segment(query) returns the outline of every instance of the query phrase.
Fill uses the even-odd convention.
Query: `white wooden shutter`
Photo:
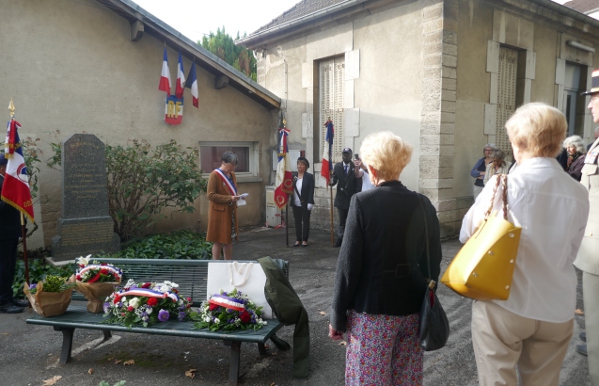
[[[344,147],[344,121],[343,98],[344,72],[344,56],[321,61],[319,65],[320,81],[319,87],[320,91],[320,101],[319,122],[321,126],[320,149],[323,149],[324,143],[326,136],[326,129],[323,125],[330,117],[334,125],[333,161],[338,163],[341,159],[341,152]]]
[[[514,112],[516,107],[516,91],[518,52],[514,50],[503,47],[500,48],[499,62],[498,85],[498,99],[496,119],[496,138],[495,143],[497,147],[505,151],[511,151],[511,146],[505,128],[505,123]]]

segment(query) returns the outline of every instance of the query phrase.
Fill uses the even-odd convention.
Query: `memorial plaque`
[[[61,217],[58,221],[58,234],[52,240],[52,254],[55,261],[68,260],[81,256],[103,252],[108,253],[117,252],[120,248],[120,241],[118,235],[114,233],[113,221],[109,214],[105,152],[105,146],[96,136],[88,134],[75,134],[62,143],[62,174]]]

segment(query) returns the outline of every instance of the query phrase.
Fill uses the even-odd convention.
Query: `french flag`
[[[167,96],[171,96],[170,95],[171,88],[170,73],[168,65],[167,51],[165,46],[164,51],[163,61],[162,68],[161,77],[159,86],[159,90],[163,91],[167,93]]]
[[[332,168],[332,150],[334,134],[334,127],[333,122],[329,119],[324,125],[327,129],[324,144],[322,163],[321,172],[322,177],[327,181],[327,186],[331,185],[330,184],[330,176]]]
[[[178,62],[177,79],[175,96],[179,99],[183,98],[185,83],[185,79],[181,53],[179,51]]]
[[[199,96],[197,79],[196,72],[195,62],[193,62],[190,71],[185,87],[187,87],[191,89],[191,93],[193,98],[193,104],[197,109],[199,106]]]
[[[12,119],[8,122],[6,142],[5,156],[8,161],[0,195],[2,200],[18,210],[32,222],[34,222],[34,216],[31,193],[28,183],[29,179],[18,132],[20,125],[16,120]]]

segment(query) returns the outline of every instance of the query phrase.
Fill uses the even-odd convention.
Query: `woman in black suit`
[[[309,235],[310,221],[310,216],[311,210],[314,204],[314,192],[315,182],[313,174],[307,172],[309,165],[309,161],[304,157],[297,158],[297,173],[293,172],[293,192],[290,202],[293,212],[295,222],[296,240],[294,247],[302,246],[307,248]]]
[[[441,253],[440,230],[436,211],[429,199],[422,195],[409,190],[399,180],[400,174],[411,158],[412,146],[390,131],[372,134],[365,138],[360,149],[360,154],[369,171],[370,177],[375,188],[352,196],[343,241],[338,259],[329,330],[329,337],[339,341],[347,331],[346,367],[345,378],[346,385],[421,385],[423,377],[423,352],[419,345],[418,328],[421,307],[429,279],[436,281],[440,272]],[[427,243],[430,254],[430,278],[427,254]]]

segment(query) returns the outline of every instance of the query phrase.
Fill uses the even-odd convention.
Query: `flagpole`
[[[29,273],[28,258],[26,240],[26,231],[24,218],[23,213],[20,213],[21,225],[22,242],[23,246],[23,255],[25,271],[25,279],[28,286],[30,283]]]
[[[333,206],[333,202],[332,187],[333,186],[329,185],[330,197],[330,224],[331,242],[331,246],[334,246],[334,219]]]
[[[286,235],[286,246],[289,247],[289,228],[287,225],[287,223],[285,223]],[[287,220],[288,216],[288,206],[289,208],[288,201],[285,206],[285,221]]]

